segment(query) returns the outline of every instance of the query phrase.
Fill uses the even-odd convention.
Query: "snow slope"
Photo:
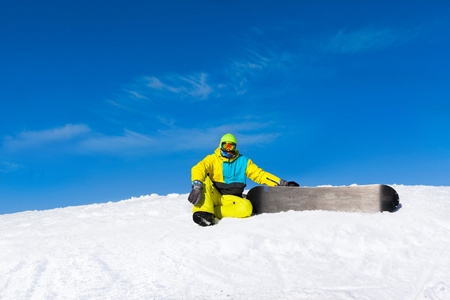
[[[202,228],[191,222],[191,208],[186,195],[171,194],[166,196],[150,195],[118,202],[26,212],[0,216],[0,299],[281,299],[450,299],[450,187],[412,186],[393,186],[399,193],[402,206],[397,212],[372,214],[312,211],[257,215],[247,219],[223,219],[217,226]]]

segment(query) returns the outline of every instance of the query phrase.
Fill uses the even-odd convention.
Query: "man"
[[[231,217],[242,218],[251,216],[253,208],[250,201],[242,198],[242,194],[246,185],[246,176],[261,185],[264,184],[270,186],[277,186],[299,185],[294,182],[288,182],[277,177],[265,171],[258,167],[249,159],[239,153],[235,137],[231,134],[226,134],[221,138],[219,146],[213,154],[209,155],[192,168],[192,191],[187,199],[194,205],[193,212],[193,218],[194,222],[202,226],[209,226],[215,224],[215,218]]]

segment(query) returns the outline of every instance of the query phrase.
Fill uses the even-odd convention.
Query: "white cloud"
[[[161,80],[154,76],[147,76],[143,79],[147,81],[147,82],[146,86],[157,90],[164,90],[168,91],[172,93],[178,94],[181,92],[181,88],[179,87],[174,87],[167,84],[163,84],[161,81]]]
[[[48,145],[60,143],[72,140],[83,136],[91,132],[89,127],[83,124],[67,124],[65,126],[46,130],[36,131],[23,131],[15,137],[9,136],[5,137],[3,141],[3,150],[10,151],[10,152],[19,151],[23,149],[30,149],[42,147]]]
[[[289,78],[290,71],[296,67],[295,63],[297,62],[296,55],[283,51],[276,51],[267,47],[267,45],[262,46],[258,46],[256,42],[253,43],[249,41],[249,46],[244,48],[240,56],[232,59],[227,67],[226,65],[224,73],[228,76],[225,79],[227,83],[226,86],[232,88],[235,94],[233,94],[239,96],[251,92],[259,92],[251,87],[263,81],[275,82],[275,78],[278,76],[282,76],[284,78]],[[282,86],[281,82],[277,81],[277,86]]]
[[[0,161],[0,173],[7,173],[12,172],[20,168],[20,165],[19,165],[15,163],[4,161]]]
[[[123,135],[110,136],[99,134],[95,134],[84,139],[77,143],[76,147],[81,154],[103,154],[125,156],[132,155],[152,148],[157,144],[156,140],[147,135],[141,134],[125,129]]]
[[[226,124],[204,128],[173,128],[158,132],[156,139],[160,142],[164,151],[176,152],[179,151],[199,149],[207,149],[214,148],[219,145],[220,138],[227,133],[231,133],[236,136],[239,144],[257,144],[261,142],[269,143],[274,141],[279,135],[278,133],[265,129],[273,124],[269,122],[249,122]],[[266,133],[261,133],[262,128]]]
[[[14,137],[8,136],[3,141],[1,153],[20,155],[30,155],[38,157],[43,154],[47,157],[51,157],[55,154],[62,155],[103,155],[123,157],[137,155],[157,155],[169,153],[174,153],[187,150],[209,149],[218,146],[218,141],[223,134],[232,133],[238,138],[240,143],[249,143],[270,142],[277,138],[278,134],[271,132],[261,133],[261,129],[265,129],[272,124],[265,122],[247,122],[228,124],[206,128],[184,128],[172,127],[168,129],[145,134],[125,129],[123,133],[118,135],[107,135],[94,132],[85,124],[70,124],[57,128],[39,131],[24,131]],[[3,172],[15,169],[19,167],[11,163],[1,162],[0,168]]]
[[[179,99],[187,99],[194,101],[206,100],[214,91],[213,87],[208,82],[208,74],[203,72],[204,73],[198,73],[186,76],[180,75],[174,75],[166,76],[162,78],[158,78],[154,76],[148,76],[144,77],[145,84],[148,89],[146,92],[152,96],[158,96],[153,93],[153,90],[159,92],[165,92],[166,95],[171,94]]]
[[[133,97],[134,97],[138,99],[146,99],[148,98],[144,95],[141,95],[139,92],[130,90],[127,90],[126,92]]]
[[[324,48],[326,51],[330,51],[342,53],[354,53],[372,50],[382,50],[397,44],[405,42],[413,37],[409,31],[398,30],[385,27],[387,28],[368,28],[350,32],[346,32],[345,30],[341,30],[335,35],[325,44]]]
[[[221,89],[220,84],[215,86],[209,82],[209,74],[203,72],[186,75],[176,74],[158,76],[144,76],[137,78],[131,83],[126,86],[120,94],[111,99],[106,101],[110,105],[132,113],[142,114],[148,111],[152,110],[156,107],[161,107],[160,104],[177,103],[194,103],[217,98],[216,89]]]
[[[320,60],[323,56],[317,50],[349,54],[370,51],[381,50],[404,43],[415,38],[424,32],[424,28],[397,28],[385,26],[363,28],[352,31],[342,29],[331,36],[308,40],[297,39],[273,39],[274,35],[279,36],[280,28],[266,28],[267,32],[259,28],[252,28],[253,34],[249,35],[240,46],[240,50],[232,54],[229,59],[214,66],[209,70],[184,74],[173,74],[143,76],[136,79],[124,89],[124,93],[109,103],[116,107],[122,108],[134,113],[141,114],[145,111],[153,111],[154,107],[158,109],[173,108],[169,103],[192,103],[222,99],[240,98],[244,101],[250,98],[241,96],[250,94],[253,100],[257,97],[267,97],[267,93],[279,95],[287,88],[297,85],[301,78],[321,74]],[[158,115],[166,111],[158,111]]]
[[[152,110],[158,104],[164,104],[181,102],[190,103],[213,101],[219,98],[228,98],[238,97],[248,92],[254,84],[258,85],[261,81],[274,76],[287,76],[286,71],[292,68],[297,56],[287,52],[279,52],[269,49],[264,45],[258,45],[249,41],[247,47],[243,47],[238,55],[213,68],[210,72],[197,72],[186,74],[173,74],[143,76],[135,79],[123,89],[123,93],[108,102],[116,107],[139,113],[145,110]]]
[[[131,111],[133,111],[130,108],[122,104],[120,104],[116,101],[110,100],[112,99],[107,99],[106,102],[107,103],[113,106],[124,110]]]
[[[159,115],[156,117],[160,123],[166,126],[173,127],[175,124],[175,120],[172,118],[166,118],[168,117],[161,115]]]
[[[123,134],[110,136],[93,132],[86,124],[68,124],[64,126],[40,131],[24,131],[14,137],[8,136],[4,138],[1,150],[2,153],[14,154],[27,153],[34,156],[38,156],[42,153],[48,156],[50,154],[71,154],[79,155],[94,154],[127,155],[126,151],[133,152],[152,147],[156,142],[151,137],[125,129]],[[3,163],[3,169],[14,166]]]

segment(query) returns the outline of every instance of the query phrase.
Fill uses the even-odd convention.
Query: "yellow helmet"
[[[222,142],[228,142],[237,143],[236,140],[236,139],[232,134],[228,133],[229,134],[225,134],[222,138],[221,137],[220,144],[222,144]]]

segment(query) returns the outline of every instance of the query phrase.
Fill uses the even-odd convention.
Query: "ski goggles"
[[[236,147],[237,147],[236,143],[230,142],[222,142],[221,145],[221,149],[227,152],[234,152],[236,151]]]

